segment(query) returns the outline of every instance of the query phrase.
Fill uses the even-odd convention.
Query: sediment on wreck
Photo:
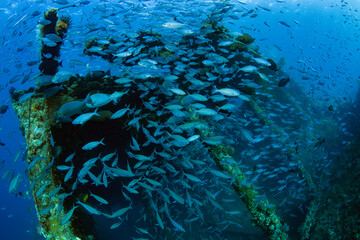
[[[71,222],[61,226],[61,222],[66,212],[65,209],[59,212],[59,207],[61,210],[61,201],[56,197],[49,197],[50,193],[57,188],[60,183],[58,179],[53,174],[52,167],[55,153],[53,148],[51,136],[51,129],[54,122],[53,112],[64,102],[68,101],[68,97],[44,100],[41,96],[38,97],[33,97],[25,103],[19,103],[13,100],[13,105],[15,112],[19,118],[20,122],[20,127],[25,135],[27,148],[27,164],[30,165],[33,161],[37,161],[33,167],[28,170],[29,178],[32,188],[32,193],[34,200],[42,235],[47,239],[81,239],[74,233],[80,231],[72,229]],[[40,214],[45,210],[51,208],[46,214]],[[46,185],[41,194],[38,192]]]
[[[43,94],[31,93],[33,89],[27,91],[11,92],[13,107],[20,121],[20,127],[26,140],[27,154],[27,166],[32,166],[28,171],[29,178],[31,185],[32,194],[34,199],[36,211],[38,216],[40,232],[47,239],[53,239],[57,240],[68,239],[91,239],[91,236],[88,237],[78,226],[75,229],[72,221],[62,224],[64,217],[69,210],[68,207],[63,207],[64,203],[57,196],[62,192],[58,192],[54,197],[49,195],[62,183],[53,172],[54,163],[57,156],[57,149],[54,149],[54,143],[52,137],[51,130],[55,121],[54,112],[63,104],[73,99],[66,95],[56,96],[47,99],[43,98]],[[60,47],[63,41],[58,41],[56,45],[51,47],[43,44],[41,48],[41,62],[39,67],[43,75],[47,75],[51,78],[58,71],[58,67],[61,63],[54,59],[60,56]],[[40,37],[44,37],[47,34],[54,34],[63,39],[69,25],[65,26],[63,20],[58,21],[57,9],[52,9],[44,13],[44,19],[50,21],[51,23],[40,28]],[[27,93],[33,95],[27,100],[19,102],[19,98]],[[52,57],[45,57],[46,54],[51,54]]]
[[[288,235],[286,234],[284,225],[281,219],[277,214],[275,210],[275,207],[271,207],[268,200],[258,200],[259,194],[253,187],[253,185],[244,185],[243,181],[247,179],[247,178],[237,165],[230,165],[226,163],[226,159],[231,157],[228,152],[228,148],[224,145],[217,146],[210,146],[210,155],[212,158],[223,172],[227,173],[234,178],[232,186],[236,192],[241,198],[250,212],[252,216],[252,221],[263,230],[266,236],[270,239],[280,239],[278,240],[288,239]]]

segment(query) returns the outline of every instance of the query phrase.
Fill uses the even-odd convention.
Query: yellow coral
[[[57,25],[56,30],[58,33],[61,38],[67,31],[69,27],[69,24],[61,20],[57,22]]]

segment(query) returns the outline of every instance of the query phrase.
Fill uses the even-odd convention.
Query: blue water
[[[317,107],[327,108],[330,104],[336,108],[343,103],[353,104],[358,93],[360,79],[359,56],[359,32],[360,34],[359,17],[360,4],[358,0],[340,1],[246,1],[231,1],[240,12],[234,13],[239,19],[229,18],[222,23],[231,31],[248,33],[256,39],[255,44],[259,46],[259,52],[277,62],[284,60],[282,71],[301,87],[308,98],[316,100]],[[15,177],[19,172],[22,178],[18,191],[23,193],[24,197],[9,194],[10,176],[0,182],[0,239],[42,239],[37,232],[38,225],[33,202],[28,192],[29,184],[26,176],[23,155],[26,147],[25,140],[19,129],[19,122],[12,108],[8,91],[12,87],[21,90],[34,86],[34,82],[21,83],[21,79],[13,83],[8,82],[18,75],[25,75],[31,71],[36,74],[38,63],[28,67],[29,61],[40,61],[39,44],[36,34],[36,24],[42,19],[42,12],[63,6],[52,1],[10,1],[0,0],[0,19],[2,23],[0,29],[0,104],[9,105],[8,111],[0,116],[0,141],[6,145],[0,147],[0,161],[5,159],[6,163],[0,173],[2,177],[5,171],[12,171]],[[63,62],[63,70],[71,70],[83,75],[87,74],[86,63],[89,63],[91,70],[102,70],[111,68],[111,64],[97,57],[89,57],[82,54],[82,45],[86,39],[81,34],[89,30],[88,24],[93,24],[97,27],[109,25],[104,19],[120,20],[120,25],[112,25],[107,32],[108,36],[119,32],[153,28],[173,36],[168,30],[161,27],[161,23],[172,19],[177,13],[165,4],[160,10],[164,15],[148,21],[134,16],[134,12],[147,12],[147,8],[165,1],[146,1],[143,6],[137,1],[129,1],[128,7],[132,6],[131,10],[126,9],[122,11],[115,7],[117,16],[109,16],[112,8],[102,11],[103,6],[111,5],[111,1],[90,1],[92,3],[60,10],[59,15],[70,15],[73,23],[61,51],[61,58]],[[254,17],[241,17],[242,14],[254,8],[258,16]],[[70,59],[85,62],[82,66],[71,66]],[[190,25],[201,26],[201,19],[192,19]],[[19,160],[14,164],[14,158],[20,150]],[[116,69],[111,69],[111,73],[115,75],[120,71]],[[279,21],[285,21],[290,27],[283,26]],[[189,1],[183,6],[190,6],[193,1]],[[33,16],[35,11],[39,11],[41,15]],[[123,19],[128,19],[129,23],[125,24]],[[271,11],[261,9],[259,5]],[[334,116],[339,120],[342,116]],[[129,218],[129,222],[136,221]]]

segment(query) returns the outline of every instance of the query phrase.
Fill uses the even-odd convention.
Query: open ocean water
[[[359,164],[360,44],[360,2],[356,0],[298,1],[294,0],[224,1],[111,1],[80,1],[57,0],[10,1],[0,0],[0,152],[0,239],[9,240],[44,239],[36,212],[32,190],[38,199],[51,191],[40,193],[30,182],[24,131],[14,110],[10,92],[36,88],[34,97],[47,100],[44,94],[48,87],[63,86],[54,96],[69,93],[77,80],[82,87],[78,97],[83,103],[81,110],[69,115],[57,112],[57,132],[52,132],[55,165],[51,169],[56,187],[62,182],[60,193],[69,193],[57,224],[66,229],[73,219],[83,223],[96,239],[275,239],[272,226],[259,227],[249,208],[260,212],[272,208],[281,219],[280,230],[287,233],[278,239],[360,239]],[[60,56],[43,56],[42,45],[58,43],[43,35],[44,13],[53,8],[58,9],[57,15],[71,20],[67,32],[61,36]],[[47,84],[38,67],[48,58],[57,60],[59,73]],[[105,109],[110,116],[101,123],[84,120],[79,127],[75,117]],[[100,155],[98,159],[86,177],[79,177],[85,161]],[[213,160],[214,152],[223,150],[232,155],[216,164]],[[234,190],[233,185],[257,190],[257,196]],[[106,87],[102,84],[104,79],[109,82],[121,79],[128,82]],[[248,43],[239,43],[242,34],[249,34],[255,41]],[[309,232],[302,227],[307,218],[313,218]],[[95,79],[99,88],[82,83]],[[124,112],[119,118],[112,114],[121,108]],[[75,214],[65,221],[63,216],[73,210]],[[64,161],[74,151],[75,160]],[[248,196],[257,203],[253,206],[246,200]],[[221,166],[232,166],[226,174]],[[236,178],[237,167],[244,178]],[[61,134],[62,128],[73,137]],[[108,159],[103,158],[109,153],[115,153]],[[124,121],[119,129],[116,121]],[[37,105],[31,105],[32,110],[37,111]],[[47,239],[62,239],[55,235]],[[96,81],[95,73],[101,75]]]

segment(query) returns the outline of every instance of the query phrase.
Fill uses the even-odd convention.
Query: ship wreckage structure
[[[211,16],[222,13],[213,13],[199,31],[181,37],[177,44],[170,45],[165,43],[161,34],[148,30],[130,36],[124,33],[106,40],[93,38],[84,43],[84,53],[95,58],[102,58],[121,69],[121,76],[113,76],[110,71],[90,71],[84,76],[69,71],[59,71],[61,46],[71,23],[69,17],[58,18],[57,9],[51,9],[43,15],[50,23],[41,27],[42,37],[48,39],[42,42],[40,72],[36,80],[36,87],[25,91],[12,91],[13,106],[20,120],[22,132],[26,139],[28,172],[41,230],[45,239],[102,239],[103,231],[116,231],[147,239],[191,239],[195,236],[204,239],[230,239],[236,236],[247,236],[249,229],[254,229],[255,235],[275,239],[288,239],[289,227],[281,216],[287,215],[284,201],[293,201],[295,211],[305,211],[304,223],[300,229],[305,237],[313,227],[312,215],[316,213],[317,204],[305,205],[305,199],[313,197],[318,187],[302,160],[306,153],[300,152],[302,137],[316,139],[311,130],[314,123],[307,107],[311,102],[284,87],[290,79],[278,69],[275,62],[259,53],[252,37],[247,34],[232,36],[226,28],[211,20]],[[269,156],[282,155],[285,160],[274,162],[261,150],[266,150]],[[286,121],[296,121],[296,133],[286,125]],[[269,110],[274,108],[283,113],[281,119]]]

